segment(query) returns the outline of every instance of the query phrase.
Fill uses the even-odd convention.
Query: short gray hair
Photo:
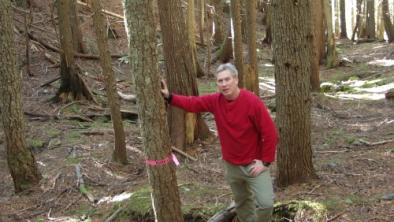
[[[233,64],[229,63],[224,63],[226,64],[221,64],[217,69],[215,74],[216,76],[221,72],[225,71],[229,71],[230,72],[232,76],[237,78],[238,76],[238,72],[236,68]]]

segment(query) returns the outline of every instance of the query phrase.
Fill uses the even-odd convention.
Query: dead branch
[[[105,14],[118,18],[124,20],[124,17],[123,16],[107,10],[103,9],[102,8],[102,12]],[[77,1],[78,4],[86,7],[88,7],[90,6],[86,3],[79,1]]]
[[[62,50],[50,44],[34,35],[33,34],[32,32],[28,32],[28,34],[29,38],[39,43],[49,50],[59,53],[61,53]],[[91,59],[98,60],[100,57],[98,55],[86,54],[78,53],[74,52],[74,57],[76,57],[86,59]],[[124,55],[115,54],[110,56],[113,58],[120,58],[124,56]],[[19,28],[17,29],[21,32],[24,32],[20,30],[19,29]]]
[[[336,215],[331,218],[330,218],[325,222],[330,222],[336,220],[337,219],[347,212],[347,210],[344,211]]]
[[[52,55],[49,55],[51,54],[45,52],[44,55],[44,56],[50,63],[55,64],[60,64],[60,61],[57,59],[52,57]]]
[[[117,216],[123,209],[124,208],[120,207],[118,209],[105,220],[105,222],[110,222],[114,220]]]
[[[193,161],[197,161],[197,160],[196,158],[191,156],[183,151],[173,146],[172,145],[172,150],[180,154],[189,159]]]
[[[48,81],[40,85],[40,87],[43,87],[48,86],[52,83],[60,79],[62,77],[58,76],[60,77],[55,77],[55,78]]]
[[[381,145],[394,142],[394,140],[386,140],[375,142],[369,142],[365,140],[360,139],[359,142],[368,146],[372,146]]]
[[[137,101],[136,95],[132,94],[123,94],[122,92],[118,91],[117,92],[117,93],[121,99],[128,101],[130,101],[134,103],[138,102]]]
[[[135,147],[128,145],[126,145],[126,149],[127,149],[136,153],[142,156],[144,156],[144,153],[140,150]]]

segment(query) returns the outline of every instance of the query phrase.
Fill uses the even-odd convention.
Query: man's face
[[[233,98],[236,94],[238,90],[238,78],[233,76],[228,70],[225,70],[217,74],[217,78],[216,82],[220,93],[222,93],[225,97],[229,99]]]

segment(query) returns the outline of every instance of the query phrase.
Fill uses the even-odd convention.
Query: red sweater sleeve
[[[274,162],[275,158],[276,147],[278,138],[277,131],[274,123],[265,105],[262,101],[257,101],[255,109],[256,127],[260,134],[261,142],[262,145],[261,150],[261,154],[260,159],[264,162]]]
[[[217,96],[214,94],[207,95],[201,96],[185,96],[173,94],[172,95],[171,105],[181,108],[188,112],[195,112],[193,113],[200,112],[213,112],[214,106],[214,101]]]

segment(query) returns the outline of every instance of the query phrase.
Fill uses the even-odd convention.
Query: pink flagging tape
[[[151,166],[158,166],[168,164],[171,162],[173,162],[177,167],[180,164],[175,154],[172,153],[165,158],[166,159],[156,160],[145,160],[145,164]]]

